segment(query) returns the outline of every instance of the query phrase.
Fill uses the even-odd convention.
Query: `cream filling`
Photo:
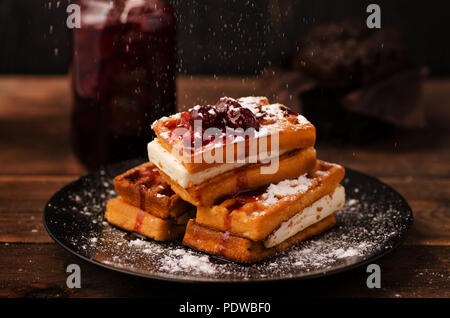
[[[345,190],[343,186],[338,185],[332,194],[328,194],[316,201],[310,206],[303,209],[303,210],[296,214],[288,220],[282,223],[279,228],[269,235],[264,242],[264,246],[267,248],[277,245],[301,231],[327,217],[344,205],[345,199]]]
[[[201,171],[193,173],[189,173],[183,164],[181,160],[168,151],[161,145],[157,139],[155,139],[148,144],[148,153],[149,161],[156,165],[173,180],[178,183],[181,187],[186,188],[188,187],[190,183],[196,185],[208,180],[228,171],[247,165],[249,163],[243,162],[224,163]],[[287,151],[280,151],[279,154],[280,155]],[[270,156],[268,160],[272,159]]]

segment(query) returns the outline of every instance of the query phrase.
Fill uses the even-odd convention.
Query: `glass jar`
[[[151,123],[158,118],[175,112],[175,42],[176,22],[173,9],[163,0],[78,0],[74,2],[81,7],[81,28],[71,30],[72,59],[71,64],[72,86],[74,99],[71,122],[71,136],[74,152],[86,167],[92,169],[108,163],[146,155],[146,144],[152,139]]]

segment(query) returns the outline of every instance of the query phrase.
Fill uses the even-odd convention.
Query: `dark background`
[[[358,17],[365,20],[367,16],[366,8],[369,3],[378,3],[381,7],[382,27],[395,26],[401,28],[404,32],[412,61],[419,65],[429,66],[431,76],[450,76],[450,43],[449,39],[450,23],[450,1],[376,1],[276,0],[247,1],[243,0],[228,1],[224,0],[207,1],[203,0],[171,0],[170,2],[177,11],[178,25],[178,72],[185,74],[241,74],[258,75],[264,67],[271,65],[279,65],[283,59],[296,51],[298,38],[312,25],[322,22],[345,17]],[[7,74],[15,73],[34,74],[62,74],[67,72],[68,66],[67,31],[65,25],[67,0],[0,0],[0,73]]]

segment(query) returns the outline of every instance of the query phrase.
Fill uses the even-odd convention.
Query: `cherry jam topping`
[[[218,128],[224,132],[226,127],[235,128],[242,128],[245,130],[249,128],[259,129],[259,122],[251,110],[243,107],[236,100],[229,98],[221,98],[214,107],[208,105],[195,107],[188,112],[189,116],[189,124],[191,128],[194,127],[194,122],[198,120],[202,121],[202,129],[203,131],[209,128]]]
[[[181,113],[180,118],[178,118],[174,120],[171,119],[164,122],[163,123],[164,126],[170,130],[181,127],[188,128],[189,128],[189,112],[183,112],[185,113]]]
[[[216,108],[217,112],[221,115],[226,126],[236,129],[237,128],[242,128],[245,130],[249,128],[259,129],[259,122],[256,117],[251,110],[245,108],[239,103],[235,100],[230,98],[220,98],[216,104]]]
[[[225,97],[223,97],[218,100],[215,106],[217,111],[221,114],[225,114],[230,108],[240,108],[242,107],[240,103],[233,99]]]
[[[205,130],[209,128],[214,127],[221,129],[224,127],[222,119],[217,112],[215,108],[208,106],[197,106],[192,109],[189,113],[189,123],[191,127],[195,127],[194,126],[195,121],[202,121],[202,129]]]
[[[234,129],[241,128],[245,131],[250,128],[259,130],[261,122],[251,110],[242,106],[239,102],[231,98],[224,97],[219,99],[215,106],[206,105],[200,106],[196,106],[190,110],[180,114],[179,118],[168,120],[162,124],[169,129],[169,137],[172,139],[182,139],[184,142],[184,149],[193,151],[196,147],[208,145],[213,142],[221,142],[226,143],[232,141],[237,136],[227,133],[228,128]],[[189,130],[175,134],[176,128],[184,128]],[[210,128],[217,128],[216,132],[210,131],[205,135],[205,131]],[[197,129],[200,125],[195,121],[201,121],[201,125],[201,129]],[[247,134],[245,137],[247,144],[249,137]],[[188,132],[189,136],[185,136]]]
[[[227,207],[227,211],[231,212],[239,209],[246,204],[249,203],[257,202],[261,195],[265,193],[267,189],[267,186],[263,186],[258,188],[245,191],[242,191],[236,194],[234,197],[235,200],[233,204]]]
[[[243,197],[238,197],[236,198],[234,203],[226,208],[230,214],[231,212],[239,209],[243,206],[248,203],[255,202],[257,198],[253,197],[241,196]]]
[[[283,105],[281,105],[280,108],[283,112],[285,117],[290,115],[294,116],[298,116],[299,114],[293,110]]]
[[[244,130],[250,128],[259,129],[259,123],[252,111],[244,107],[236,109],[230,109],[227,113],[227,126],[234,128],[243,128]]]

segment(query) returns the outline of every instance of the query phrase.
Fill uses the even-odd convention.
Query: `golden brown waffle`
[[[277,172],[273,174],[260,174],[262,164],[256,164],[245,166],[241,168],[223,173],[198,185],[193,185],[187,188],[182,187],[162,171],[159,172],[169,184],[174,191],[183,199],[197,206],[211,206],[220,199],[231,195],[243,190],[254,189],[268,184],[275,183],[285,179],[291,179],[310,171],[316,166],[316,152],[312,146],[302,150],[293,151],[284,155],[279,158],[279,167]]]
[[[290,247],[295,244],[312,236],[317,235],[329,229],[337,223],[333,214],[314,224],[279,244],[270,248],[265,248],[261,241],[256,241],[226,232],[219,231],[199,224],[192,220],[188,222],[185,235],[183,239],[183,244],[200,251],[219,256],[241,263],[253,263],[272,256]]]
[[[145,163],[127,171],[114,179],[114,186],[117,193],[121,196],[122,200],[133,206],[137,207],[160,218],[165,218],[176,217],[184,213],[191,207],[190,204],[184,201],[176,194],[172,190],[165,180],[161,176],[156,167],[151,163]]]
[[[267,140],[268,149],[270,150],[272,140],[270,135],[277,133],[279,136],[279,151],[289,151],[295,149],[301,149],[314,146],[316,134],[314,126],[302,116],[296,113],[285,106],[280,104],[269,104],[267,97],[245,97],[237,100],[242,106],[250,110],[259,121],[260,125],[257,135],[246,141],[247,149],[250,143],[254,143],[258,147],[258,140],[268,135]],[[220,138],[198,148],[186,150],[183,146],[182,136],[174,137],[172,134],[175,129],[182,128],[188,130],[192,128],[189,123],[189,111],[173,115],[169,117],[164,117],[154,122],[152,126],[162,147],[177,157],[189,173],[193,173],[217,166],[222,164],[217,162],[208,163],[203,160],[200,162],[194,162],[194,157],[207,153],[213,153],[220,148],[223,152],[223,162],[226,162],[226,149],[227,145],[233,144],[234,148],[235,160],[237,155],[238,139],[224,141]],[[183,155],[190,155],[190,160],[187,160]],[[260,153],[259,147],[256,153]]]
[[[153,239],[159,241],[163,241],[181,238],[185,230],[186,224],[189,218],[193,216],[193,211],[184,213],[176,218],[164,219],[155,216],[125,202],[120,198],[116,198],[109,201],[106,208],[105,218],[112,224],[128,231],[132,231]]]
[[[276,185],[265,187],[239,195],[224,201],[220,204],[211,207],[201,206],[197,207],[196,223],[220,231],[226,231],[256,241],[263,240],[284,222],[326,195],[331,195],[343,178],[345,173],[344,167],[318,160],[316,166],[312,172],[291,180],[284,180]],[[282,195],[279,189],[283,187],[292,193]]]

